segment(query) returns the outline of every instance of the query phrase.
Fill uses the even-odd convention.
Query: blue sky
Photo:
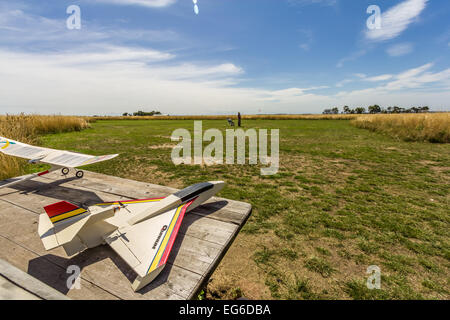
[[[198,0],[199,14],[195,14],[193,0],[48,0],[0,1],[0,113],[121,114],[139,109],[150,110],[157,109],[168,114],[223,114],[232,112],[255,113],[321,113],[323,109],[335,106],[367,106],[376,103],[385,107],[392,105],[405,106],[428,105],[435,110],[450,110],[450,2],[438,0],[204,0]],[[81,10],[81,30],[68,30],[66,8],[77,4]],[[381,29],[369,30],[365,22],[372,15],[365,12],[370,5],[378,5],[381,10]]]

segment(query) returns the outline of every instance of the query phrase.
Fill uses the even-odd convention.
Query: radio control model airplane
[[[138,291],[155,279],[165,266],[184,217],[186,213],[197,207],[221,190],[225,183],[221,181],[214,181],[195,184],[164,198],[159,198],[100,203],[84,209],[65,201],[59,202],[45,207],[46,214],[40,214],[38,232],[46,251],[61,246],[69,257],[86,249],[98,246],[106,243],[137,273],[137,277],[132,285],[133,291]]]
[[[99,156],[93,156],[72,152],[52,149],[48,148],[33,146],[9,139],[0,136],[0,152],[7,155],[28,159],[29,163],[36,164],[41,163],[50,164],[51,168],[46,171],[25,176],[20,179],[4,185],[0,186],[0,189],[11,186],[30,179],[47,174],[54,171],[61,169],[63,175],[67,175],[69,172],[69,168],[75,169],[77,178],[83,178],[84,172],[75,168],[79,167],[112,159],[118,156],[118,154]]]

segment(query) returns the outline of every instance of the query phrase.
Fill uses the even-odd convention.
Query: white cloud
[[[157,8],[169,6],[175,3],[177,1],[175,0],[94,0],[94,1],[113,4],[120,5],[135,5],[149,7]]]
[[[230,61],[209,62],[203,61],[190,62],[182,59],[175,51],[167,52],[150,47],[133,47],[126,44],[127,35],[132,35],[135,30],[116,30],[110,31],[88,24],[81,34],[66,31],[64,20],[53,20],[25,13],[23,8],[16,10],[14,19],[0,11],[0,85],[0,113],[17,113],[22,112],[74,114],[118,114],[134,111],[139,107],[158,110],[171,114],[223,114],[240,111],[247,113],[304,113],[321,113],[323,109],[338,105],[354,105],[385,104],[411,105],[426,104],[432,107],[446,105],[450,99],[450,90],[443,90],[442,86],[450,87],[450,69],[433,72],[431,63],[394,75],[368,76],[364,74],[356,74],[346,83],[357,81],[371,87],[361,90],[326,94],[316,90],[327,89],[327,85],[302,88],[295,87],[276,90],[242,87],[242,76],[246,70]],[[40,45],[39,50],[28,50],[36,45]],[[55,52],[55,43],[61,46]],[[149,34],[144,30],[143,37]]]
[[[232,63],[209,64],[202,62],[194,63],[174,63],[174,57],[155,50],[149,52],[139,49],[111,47],[107,50],[73,53],[69,55],[62,53],[49,55],[34,53],[13,52],[0,48],[0,95],[2,99],[0,106],[0,113],[14,113],[25,112],[75,114],[118,114],[134,111],[139,107],[150,109],[157,108],[167,114],[225,114],[245,110],[245,113],[257,113],[260,109],[265,113],[321,113],[323,109],[338,105],[369,105],[375,103],[382,105],[412,105],[425,104],[435,107],[445,106],[450,98],[450,91],[434,89],[429,84],[437,83],[441,86],[450,86],[450,69],[431,73],[432,64],[427,64],[389,77],[387,75],[359,78],[368,84],[376,80],[389,81],[381,86],[332,94],[314,94],[314,90],[327,89],[327,85],[303,88],[288,88],[276,90],[236,87],[244,70]],[[151,64],[145,61],[156,58]],[[418,89],[406,92],[405,89]],[[115,54],[118,58],[112,59]]]
[[[313,42],[313,33],[311,30],[307,29],[299,30],[299,32],[303,34],[304,42],[299,45],[299,47],[305,51],[309,51]]]
[[[401,44],[396,44],[391,46],[386,50],[387,54],[393,57],[396,57],[405,55],[411,53],[413,50],[413,45],[409,43],[399,43]]]
[[[418,17],[425,8],[427,4],[428,0],[406,0],[391,8],[382,14],[381,19],[381,28],[377,29],[367,30],[365,33],[366,39],[377,42],[392,39],[398,37],[401,33],[407,29],[410,24],[417,20]]]
[[[393,81],[386,84],[383,88],[390,91],[420,88],[427,84],[436,83],[440,83],[446,85],[450,84],[450,68],[437,73],[429,72],[425,72],[433,67],[433,63],[429,63],[422,66],[405,71],[396,76]]]
[[[345,65],[343,64],[350,61],[353,61],[366,54],[367,53],[367,49],[362,49],[352,53],[348,56],[344,58],[343,58],[337,63],[336,67],[341,68]]]
[[[94,44],[101,45],[99,42],[112,43],[120,43],[125,41],[138,40],[144,40],[147,42],[171,42],[183,43],[184,39],[175,32],[171,30],[131,29],[111,29],[88,21],[82,23],[82,30],[68,30],[66,26],[66,21],[64,17],[60,19],[50,19],[26,11],[21,7],[9,7],[0,2],[0,45],[9,47],[20,46],[31,46],[35,49],[46,48],[57,48],[63,50],[69,48],[74,48],[90,46]]]
[[[437,72],[432,72],[428,71],[433,67],[433,63],[429,63],[419,67],[410,69],[395,75],[384,75],[366,78],[365,80],[374,82],[377,81],[383,81],[392,80],[377,87],[360,90],[357,90],[349,92],[340,92],[337,96],[344,96],[348,95],[352,96],[367,93],[384,95],[385,94],[389,96],[394,92],[398,92],[402,93],[406,91],[412,94],[416,94],[408,89],[422,89],[430,91],[434,91],[438,93],[438,95],[442,94],[446,94],[445,90],[441,93],[439,87],[448,87],[450,84],[450,68]],[[431,84],[436,84],[436,87],[430,87]],[[447,104],[444,100],[440,103]]]
[[[336,87],[340,87],[339,88],[344,86],[345,85],[349,83],[351,83],[355,81],[354,79],[345,79],[343,80],[342,80],[337,83],[336,82]]]
[[[382,81],[386,81],[393,78],[393,76],[389,74],[385,74],[385,75],[376,76],[372,77],[368,77],[364,79],[365,81],[376,82]]]

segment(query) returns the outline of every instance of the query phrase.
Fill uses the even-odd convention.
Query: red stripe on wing
[[[158,266],[164,265],[167,261],[172,248],[174,243],[180,227],[185,214],[187,209],[196,199],[196,198],[192,200],[185,204],[180,213],[175,226],[170,236],[169,241],[166,247],[163,255],[160,261]]]

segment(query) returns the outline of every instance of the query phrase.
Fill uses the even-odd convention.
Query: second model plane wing
[[[0,152],[1,152],[7,155],[14,156],[38,162],[49,164],[54,166],[74,168],[83,166],[112,159],[118,156],[118,154],[95,156],[67,151],[34,146],[23,143],[2,137],[0,137]]]

